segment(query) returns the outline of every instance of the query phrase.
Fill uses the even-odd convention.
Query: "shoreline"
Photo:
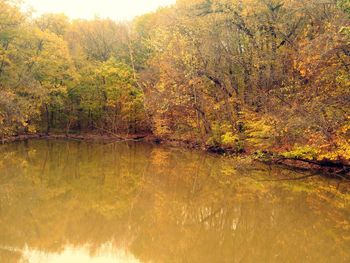
[[[0,140],[1,143],[4,144],[13,142],[24,141],[34,139],[70,139],[84,141],[136,141],[141,140],[145,138],[150,135],[145,134],[125,135],[116,136],[105,134],[84,133],[76,134],[65,134],[55,133],[49,134],[39,133],[37,134],[32,134],[13,136],[5,137]]]
[[[242,157],[246,158],[251,157],[253,161],[257,161],[269,165],[277,165],[286,167],[290,169],[294,169],[304,171],[311,171],[318,172],[325,176],[350,181],[350,164],[340,162],[340,160],[332,162],[326,160],[324,161],[320,161],[300,159],[291,159],[280,157],[274,157],[269,153],[265,154],[267,158],[259,158],[253,154],[245,153],[238,153],[231,150],[219,147],[207,147],[195,142],[170,139],[162,139],[150,133],[130,134],[109,134],[86,132],[88,133],[66,134],[56,133],[48,134],[40,133],[5,137],[1,139],[1,143],[4,144],[35,139],[41,139],[52,140],[63,139],[91,142],[95,141],[122,142],[142,141],[155,144],[187,149],[194,149],[217,155],[226,156],[229,158]]]

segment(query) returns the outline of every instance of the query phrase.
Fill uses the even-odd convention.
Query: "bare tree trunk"
[[[47,104],[45,104],[46,115],[47,125],[46,130],[46,134],[49,135],[51,127],[50,124],[51,126],[50,121],[50,115],[49,108]]]

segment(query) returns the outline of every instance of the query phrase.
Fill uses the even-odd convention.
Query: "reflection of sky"
[[[50,253],[44,252],[37,250],[31,250],[30,248],[26,248],[23,252],[23,256],[24,262],[33,263],[98,263],[141,263],[133,255],[126,252],[127,251],[113,249],[111,245],[105,245],[92,254],[88,248],[89,247],[81,247],[77,248],[73,247],[67,247],[59,253]]]
[[[156,10],[158,7],[170,5],[175,3],[175,0],[103,0],[34,0],[25,0],[24,2],[27,7],[32,6],[35,10],[37,15],[44,13],[64,13],[68,16],[74,19],[80,18],[89,19],[94,18],[96,15],[100,17],[107,18],[107,17],[116,20],[128,20],[140,15]]]

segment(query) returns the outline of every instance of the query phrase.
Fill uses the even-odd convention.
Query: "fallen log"
[[[337,176],[341,175],[345,175],[346,177],[350,177],[350,164],[343,160],[334,160],[336,161],[326,159],[322,160],[314,160],[299,158],[294,158],[280,157],[272,161],[277,164],[289,165],[294,164],[293,167],[294,166],[298,167],[298,163],[302,165],[302,164],[307,165],[326,172],[331,175]]]

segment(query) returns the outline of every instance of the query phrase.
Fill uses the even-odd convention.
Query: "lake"
[[[315,174],[252,162],[248,159],[222,157],[198,151],[179,149],[139,142],[121,143],[84,142],[59,140],[33,140],[0,145],[0,262],[57,263],[95,262],[146,263],[193,262],[198,263],[233,262],[350,262],[350,183],[327,179]]]

